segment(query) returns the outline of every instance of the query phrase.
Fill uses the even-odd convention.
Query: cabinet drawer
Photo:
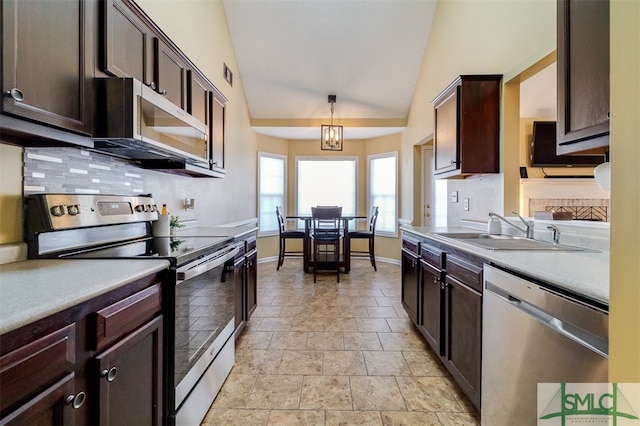
[[[93,350],[98,350],[103,348],[139,326],[151,318],[161,310],[161,289],[160,284],[156,284],[96,312],[91,315],[91,324],[88,328],[89,332],[89,342],[93,342],[91,346]]]
[[[256,249],[256,239],[254,238],[250,238],[252,239],[246,240],[246,249],[247,253],[250,253],[251,251]]]
[[[482,265],[479,266],[465,261],[454,256],[449,255],[447,258],[447,266],[446,271],[447,275],[452,277],[481,293],[482,291],[482,276],[483,270]]]
[[[402,244],[402,248],[409,252],[419,255],[419,252],[420,242],[417,240],[412,239],[407,237],[403,237]]]
[[[4,411],[7,407],[37,391],[57,377],[66,372],[73,372],[75,364],[75,322],[10,352],[0,358],[0,411]]]
[[[444,269],[444,256],[445,256],[443,251],[435,247],[423,244],[421,244],[420,253],[423,260],[433,266],[439,269]]]

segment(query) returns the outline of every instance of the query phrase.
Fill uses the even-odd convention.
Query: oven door
[[[219,389],[202,391],[199,379],[206,374],[214,374],[220,376],[220,367],[210,368],[216,359],[230,339],[233,347],[234,315],[234,293],[233,260],[239,250],[236,245],[229,245],[213,253],[176,269],[174,325],[173,365],[174,403],[172,409],[178,424],[181,416],[175,414],[179,412],[194,413],[199,410],[192,405],[204,405],[205,413]],[[222,371],[230,370],[233,365],[233,350],[226,348],[224,354],[219,358],[226,358]],[[225,374],[221,379],[221,384],[226,378]]]

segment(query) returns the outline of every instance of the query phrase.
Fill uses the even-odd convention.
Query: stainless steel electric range
[[[163,285],[164,359],[164,422],[168,424],[191,425],[200,423],[234,364],[234,296],[233,263],[240,248],[231,231],[220,228],[207,228],[207,232],[183,232],[180,236],[153,237],[152,224],[158,217],[158,209],[151,196],[133,196],[66,194],[38,194],[26,197],[26,235],[30,258],[64,258],[141,259],[150,257],[167,259],[170,263],[167,283]]]

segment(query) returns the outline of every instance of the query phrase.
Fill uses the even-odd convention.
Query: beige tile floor
[[[400,266],[379,262],[376,273],[366,259],[354,259],[351,274],[341,276],[340,283],[336,283],[335,274],[321,274],[314,285],[312,274],[303,273],[300,259],[286,259],[282,268],[276,272],[276,262],[258,264],[258,305],[249,323],[236,342],[235,365],[204,420],[204,425],[479,425],[479,416],[409,320],[400,303]]]

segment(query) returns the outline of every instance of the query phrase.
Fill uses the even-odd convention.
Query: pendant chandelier
[[[342,151],[343,147],[343,126],[338,126],[333,124],[334,105],[336,101],[337,95],[328,95],[328,101],[331,105],[331,119],[329,125],[321,124],[321,150],[336,151]]]

